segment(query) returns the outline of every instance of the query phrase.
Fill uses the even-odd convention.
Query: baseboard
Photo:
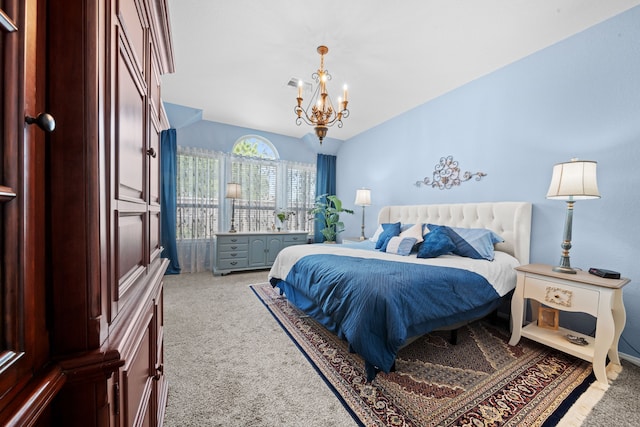
[[[619,353],[619,357],[624,360],[628,361],[640,367],[640,358],[636,357],[623,353]]]

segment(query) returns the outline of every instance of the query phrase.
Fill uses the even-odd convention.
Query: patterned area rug
[[[250,286],[339,398],[358,423],[367,426],[532,426],[555,425],[569,407],[594,379],[590,364],[576,358],[524,339],[515,347],[508,346],[509,332],[486,322],[475,322],[458,330],[458,345],[449,344],[449,332],[435,332],[420,338],[402,349],[398,354],[395,373],[379,373],[373,382],[367,384],[363,359],[349,352],[346,343],[297,309],[268,284]]]

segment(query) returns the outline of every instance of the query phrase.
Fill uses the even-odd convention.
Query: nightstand
[[[611,363],[619,365],[618,342],[626,321],[626,315],[623,303],[622,289],[630,280],[626,278],[616,279],[605,279],[582,271],[572,274],[554,272],[551,265],[532,264],[517,267],[517,284],[512,300],[513,331],[509,344],[516,345],[522,336],[572,355],[592,363],[595,376],[598,381],[607,384],[606,367],[606,358],[609,357]],[[537,326],[539,304],[562,311],[588,313],[596,318],[595,338],[560,327],[556,330]],[[532,310],[532,322],[524,325],[526,299],[530,299]],[[580,345],[569,342],[566,338],[567,334],[573,335],[586,341],[587,345]]]

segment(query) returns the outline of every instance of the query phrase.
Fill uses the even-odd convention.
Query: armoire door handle
[[[0,185],[0,202],[4,202],[9,201],[15,198],[16,194],[11,188],[6,186]]]
[[[47,113],[39,113],[36,118],[29,116],[25,116],[25,122],[30,125],[35,124],[43,130],[47,132],[52,132],[55,128],[56,123],[54,118],[51,114]]]

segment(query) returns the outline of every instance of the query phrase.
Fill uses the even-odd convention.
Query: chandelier
[[[302,95],[304,82],[298,81],[298,88],[297,105],[294,110],[297,116],[296,123],[299,127],[303,121],[313,127],[321,145],[327,133],[328,128],[336,124],[340,128],[343,126],[342,119],[349,117],[349,110],[347,109],[348,101],[347,97],[348,93],[346,84],[343,88],[343,96],[337,99],[337,109],[334,108],[326,87],[327,80],[331,80],[331,75],[324,68],[324,55],[328,53],[328,48],[325,46],[319,46],[316,51],[321,55],[320,68],[311,76],[317,84],[316,88],[306,108],[301,107],[303,100]]]

